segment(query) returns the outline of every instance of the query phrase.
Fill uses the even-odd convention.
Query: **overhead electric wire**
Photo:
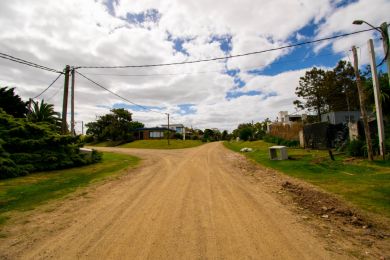
[[[309,41],[293,44],[283,46],[264,50],[245,53],[242,54],[230,55],[222,57],[218,57],[206,59],[202,59],[189,61],[166,63],[155,64],[135,65],[110,66],[74,66],[78,69],[80,68],[87,69],[100,68],[109,69],[132,68],[160,67],[165,66],[179,65],[206,62],[229,59],[246,56],[265,53],[273,51],[281,50],[294,47],[325,41],[348,36],[364,32],[375,30],[375,28],[368,29],[337,35],[319,39],[315,40]]]
[[[45,89],[39,94],[32,99],[34,99],[38,98],[40,96],[48,90],[61,76],[63,74],[59,74],[53,82]]]
[[[48,98],[47,98],[46,102],[50,101],[52,99],[62,90],[63,90],[63,86],[64,88],[63,84],[55,93]]]
[[[205,74],[214,73],[225,73],[229,71],[225,69],[225,70],[222,69],[220,70],[201,71],[195,72],[171,73],[165,73],[143,74],[123,74],[101,73],[83,73],[86,75],[106,76],[123,77],[144,77],[165,76],[170,76],[191,75]],[[290,63],[298,61],[304,61],[316,58],[325,57],[335,55],[334,53],[325,53],[327,54],[312,56],[304,58],[293,59],[289,60],[272,62],[270,65]],[[259,66],[255,66],[239,68],[241,70],[245,70],[247,71],[255,69],[261,66],[260,64]]]
[[[76,73],[83,77],[97,86],[109,92],[119,98],[131,104],[139,107],[150,112],[152,112],[166,115],[166,113],[161,112],[150,109],[144,106],[138,104],[124,97],[123,97],[116,93],[112,91],[98,83],[84,75],[76,70]]]
[[[32,67],[44,70],[46,71],[58,73],[62,74],[63,72],[57,70],[44,66],[38,64],[22,59],[9,55],[4,53],[0,53],[0,58],[1,58],[12,61],[22,64]]]

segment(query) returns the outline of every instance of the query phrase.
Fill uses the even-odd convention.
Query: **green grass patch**
[[[123,142],[121,141],[103,141],[105,142],[100,142],[88,143],[88,146],[105,147],[114,147],[119,145]]]
[[[101,180],[110,176],[115,176],[121,173],[123,169],[137,165],[140,159],[136,157],[128,155],[112,153],[103,153],[103,158],[102,162],[91,165],[81,167],[62,170],[50,171],[37,173],[26,176],[3,180],[0,181],[0,224],[5,222],[7,218],[4,214],[13,210],[24,211],[33,209],[37,206],[42,204],[52,199],[60,198],[72,192],[81,187],[87,186],[89,184]]]
[[[275,145],[261,141],[256,141],[252,142],[225,142],[224,145],[228,148],[237,152],[244,147],[249,147],[255,150],[244,155],[267,167],[272,168],[291,176],[304,180],[321,187],[330,192],[340,195],[348,201],[363,209],[390,217],[390,161],[377,161],[371,162],[361,159],[355,159],[342,155],[336,155],[336,161],[331,161],[327,151],[296,149],[288,148],[288,154],[291,159],[283,161],[279,161],[269,160],[268,148]]]
[[[124,148],[133,148],[154,149],[174,149],[189,148],[199,146],[203,144],[203,142],[199,140],[170,140],[170,145],[168,145],[168,143],[166,139],[162,139],[164,140],[140,140],[125,144],[119,146],[119,147]]]

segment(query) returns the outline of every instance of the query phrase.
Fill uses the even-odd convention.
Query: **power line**
[[[51,100],[53,98],[62,90],[64,86],[62,85],[53,95],[46,99],[47,102]]]
[[[178,73],[165,73],[143,74],[123,74],[101,73],[83,73],[86,75],[109,76],[122,77],[142,77],[169,76],[190,75],[206,74],[213,73],[221,73],[228,72],[228,70],[211,70],[209,71],[188,72]],[[335,55],[334,53],[326,53],[326,54],[307,57],[305,58],[289,59],[291,60],[279,61],[273,62],[272,65],[290,63],[298,61],[305,61],[311,59],[330,56]],[[247,67],[239,68],[241,70],[246,70],[246,71],[258,68],[260,66],[253,67],[252,65],[251,67]]]
[[[45,89],[39,94],[32,99],[34,99],[38,98],[40,96],[48,90],[61,76],[63,74],[59,74],[53,82]]]
[[[51,72],[59,73],[62,74],[62,72],[51,68],[34,63],[29,61],[12,56],[4,53],[0,53],[0,58],[1,58],[12,61],[22,64],[32,67],[40,69]]]
[[[190,61],[177,62],[167,63],[154,64],[136,65],[112,66],[78,66],[75,68],[82,68],[86,69],[99,68],[111,69],[126,68],[138,68],[153,67],[157,67],[188,64],[215,61],[219,60],[223,60],[240,57],[258,54],[270,52],[300,46],[308,44],[311,44],[324,41],[348,36],[364,32],[375,30],[375,28],[368,29],[333,36],[320,39],[293,44],[283,46],[259,51],[245,53],[241,54],[224,56],[225,57],[218,57],[206,59],[202,59]]]
[[[121,99],[131,104],[139,107],[147,111],[157,113],[166,115],[166,113],[161,112],[153,110],[150,109],[144,106],[138,104],[126,98],[121,96],[105,87],[91,79],[81,73],[76,70],[76,73],[83,77],[97,86],[107,91]]]

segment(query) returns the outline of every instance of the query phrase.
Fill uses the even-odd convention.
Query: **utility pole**
[[[354,68],[355,72],[356,80],[359,96],[361,114],[363,119],[365,136],[366,140],[367,150],[368,156],[368,160],[373,160],[372,146],[370,132],[367,116],[365,104],[366,98],[366,96],[362,87],[358,64],[358,58],[356,48],[355,46],[352,46],[353,58]]]
[[[390,86],[390,51],[389,49],[390,45],[389,38],[388,27],[387,22],[383,22],[380,27],[381,29],[382,38],[385,58],[386,58],[387,68],[389,83],[389,88]]]
[[[83,121],[81,121],[82,125],[82,135],[84,135],[84,126]]]
[[[74,136],[75,134],[75,129],[74,112],[74,94],[75,76],[75,70],[72,66],[71,73],[71,135]]]
[[[65,73],[64,90],[63,100],[62,119],[61,132],[62,134],[66,134],[68,130],[67,127],[67,110],[68,96],[69,80],[69,76],[70,66],[68,65],[66,65],[64,73]]]
[[[168,125],[168,135],[167,139],[168,141],[168,145],[170,145],[170,126],[169,117],[170,117],[169,113],[165,114],[167,115]]]
[[[374,47],[372,38],[368,42],[371,70],[373,83],[376,112],[377,120],[378,134],[379,140],[380,154],[385,160],[384,132],[384,128],[382,110],[382,106],[380,98],[380,87],[377,73],[375,55]]]

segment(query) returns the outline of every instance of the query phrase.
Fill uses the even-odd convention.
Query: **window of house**
[[[162,138],[163,136],[163,132],[156,131],[153,131],[149,132],[149,137],[152,138]]]

